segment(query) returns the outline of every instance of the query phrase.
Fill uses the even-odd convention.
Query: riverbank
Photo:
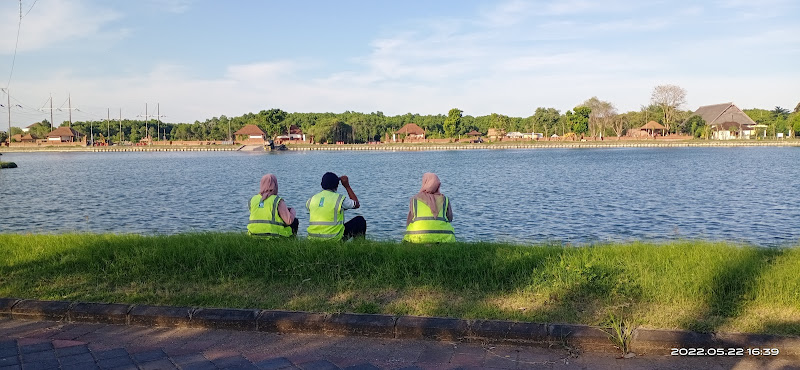
[[[703,140],[681,141],[659,140],[627,140],[619,141],[611,139],[602,141],[519,141],[480,143],[397,143],[361,144],[287,144],[286,149],[292,151],[421,151],[444,150],[477,150],[500,149],[570,149],[593,148],[666,148],[689,147],[791,147],[800,146],[800,140],[788,140],[772,141],[750,140],[709,141]],[[169,146],[161,145],[153,146],[121,146],[99,147],[19,147],[1,148],[5,152],[165,152],[188,151],[240,151],[244,145]]]
[[[16,147],[2,148],[3,151],[8,153],[17,152],[15,153],[24,152],[174,152],[197,151],[239,151],[244,145],[220,145],[198,146],[167,146],[155,145],[153,146],[113,146],[91,147],[80,147],[82,146],[68,147],[45,146],[39,147]]]
[[[795,273],[800,267],[800,248],[760,248],[721,243],[696,242],[611,244],[576,248],[546,245],[525,246],[496,243],[461,243],[433,246],[367,241],[328,244],[299,240],[265,241],[232,232],[159,236],[97,234],[37,235],[0,234],[0,297],[189,306],[276,309],[308,311],[371,313],[603,325],[612,317],[622,318],[637,326],[649,328],[800,335],[800,280]]]
[[[800,146],[800,140],[774,141],[676,141],[661,140],[631,141],[632,140],[618,141],[612,139],[605,141],[566,141],[562,142],[542,141],[536,142],[528,141],[481,143],[397,143],[375,144],[349,144],[327,145],[295,144],[287,145],[288,150],[300,151],[327,150],[332,151],[336,150],[377,151],[420,151],[443,150],[479,150],[502,149],[570,149],[593,148],[666,148],[689,147],[779,147]]]

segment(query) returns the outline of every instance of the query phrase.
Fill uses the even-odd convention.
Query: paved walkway
[[[409,340],[330,336],[310,334],[283,334],[183,328],[160,328],[95,324],[84,324],[0,319],[0,370],[23,369],[323,369],[779,369],[800,369],[797,359],[779,356],[768,358],[742,357],[679,357],[645,354],[629,359],[616,359],[615,354],[577,351],[560,345],[550,348]]]

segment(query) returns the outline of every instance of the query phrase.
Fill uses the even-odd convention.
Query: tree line
[[[135,142],[147,137],[159,140],[223,141],[234,139],[232,134],[247,124],[257,125],[271,137],[288,133],[291,126],[295,126],[318,142],[364,143],[385,140],[407,123],[415,123],[426,131],[426,138],[459,138],[474,130],[485,136],[490,128],[511,132],[536,132],[548,137],[554,134],[561,136],[572,134],[591,137],[622,137],[631,129],[640,127],[650,121],[655,121],[665,126],[667,132],[703,138],[708,138],[711,132],[703,119],[681,108],[685,103],[686,90],[674,85],[661,85],[654,88],[649,104],[636,111],[619,113],[613,103],[592,97],[563,113],[554,108],[538,107],[527,117],[514,117],[497,113],[480,116],[465,115],[461,109],[452,108],[446,114],[424,115],[410,113],[388,116],[381,112],[366,113],[347,111],[340,113],[291,113],[275,108],[233,117],[220,116],[192,123],[167,123],[154,120],[73,121],[72,128],[83,135],[92,135],[94,140],[128,141]],[[773,137],[778,133],[789,134],[800,131],[800,102],[793,111],[780,107],[772,109],[744,109],[745,113],[757,123],[767,125],[767,134]],[[51,130],[49,121],[44,120],[30,127],[30,131],[35,137],[44,138]],[[12,127],[11,135],[23,132],[18,128]]]

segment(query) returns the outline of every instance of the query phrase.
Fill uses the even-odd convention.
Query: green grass
[[[429,246],[369,241],[341,243],[315,243],[303,239],[274,241],[255,239],[238,233],[206,233],[159,236],[100,234],[35,235],[0,234],[0,297],[169,305],[398,314],[573,323],[599,325],[612,316],[638,326],[656,328],[800,335],[800,248],[768,248],[690,241],[660,244],[631,243],[573,247],[546,245],[525,246],[496,243],[463,243]]]

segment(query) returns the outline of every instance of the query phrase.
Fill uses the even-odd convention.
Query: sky
[[[445,114],[454,107],[474,116],[496,113],[519,117],[531,116],[537,107],[553,107],[563,112],[594,96],[614,104],[621,113],[648,105],[655,85],[674,84],[687,90],[687,103],[680,108],[693,111],[702,105],[732,102],[741,108],[794,108],[800,97],[800,2],[793,0],[648,1],[644,0],[510,0],[506,1],[456,0],[219,1],[211,0],[21,0],[10,0],[0,0],[0,117],[0,130],[8,126],[6,91],[10,92],[12,126],[23,127],[49,117],[51,95],[56,123],[66,120],[72,106],[72,120],[97,120],[112,117],[134,118],[159,112],[165,122],[195,122],[225,115],[230,117],[277,107],[288,112],[363,112]]]

